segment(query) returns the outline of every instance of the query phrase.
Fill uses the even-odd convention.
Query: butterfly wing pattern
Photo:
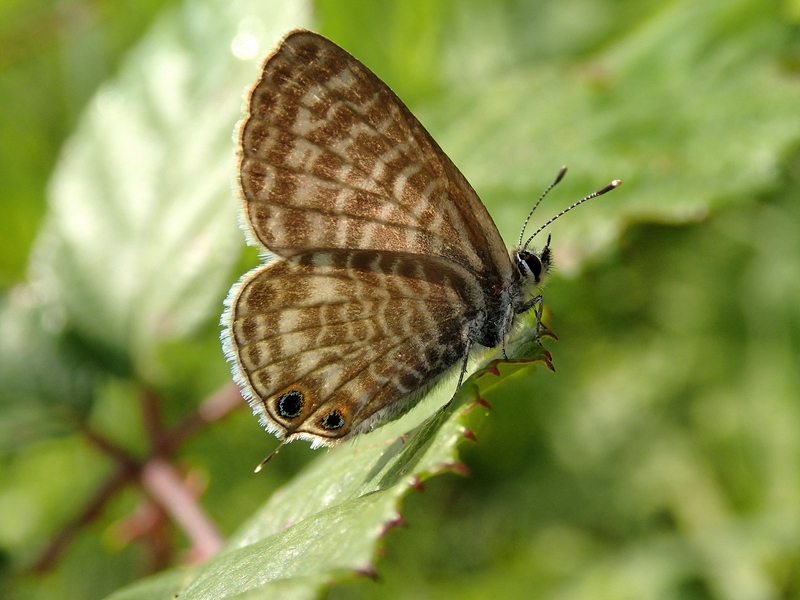
[[[362,63],[319,34],[301,30],[290,33],[265,63],[261,79],[252,91],[240,132],[240,184],[243,200],[243,218],[251,241],[264,250],[267,262],[245,275],[231,291],[222,320],[224,347],[244,396],[267,429],[284,440],[309,439],[313,446],[331,445],[406,411],[447,370],[464,359],[472,343],[497,346],[514,316],[519,273],[484,205],[464,177],[398,97]]]

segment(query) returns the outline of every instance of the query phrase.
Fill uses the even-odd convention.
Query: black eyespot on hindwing
[[[279,414],[283,417],[291,419],[299,416],[302,411],[304,404],[304,396],[302,392],[296,390],[292,390],[283,394],[279,399],[277,404]]]
[[[341,428],[345,424],[345,420],[340,411],[334,410],[323,417],[321,424],[324,429],[331,430],[335,430]]]

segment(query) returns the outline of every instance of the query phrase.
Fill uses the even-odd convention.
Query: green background
[[[49,542],[77,515],[115,468],[85,437],[87,426],[139,457],[149,452],[140,398],[153,393],[168,425],[178,423],[230,379],[218,342],[218,318],[228,286],[258,260],[236,228],[231,135],[246,87],[256,80],[257,62],[230,58],[232,32],[250,32],[267,44],[292,25],[314,27],[363,60],[403,98],[475,187],[510,245],[532,203],[564,163],[571,172],[537,212],[532,226],[615,177],[624,180],[622,188],[571,213],[552,227],[557,270],[544,292],[558,342],[546,341],[556,367],[507,378],[485,395],[494,408],[460,455],[473,474],[436,476],[402,500],[405,526],[382,539],[377,581],[342,570],[309,586],[310,593],[335,581],[330,597],[759,599],[800,597],[800,4],[797,0],[600,1],[318,2],[307,8],[298,2],[30,2],[0,1],[0,460],[0,596],[12,598],[101,598],[162,566],[185,564],[188,542],[178,529],[168,528],[171,553],[159,557],[147,543],[122,544],[114,525],[141,506],[144,494],[135,484],[116,494],[76,536],[47,574],[29,571]],[[337,457],[293,443],[257,477],[251,469],[276,443],[244,409],[188,438],[171,460],[205,484],[201,505],[227,536],[308,463]]]

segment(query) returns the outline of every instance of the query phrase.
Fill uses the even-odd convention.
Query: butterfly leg
[[[521,313],[527,312],[531,310],[535,310],[536,322],[534,336],[538,343],[540,335],[547,329],[542,323],[543,307],[543,298],[540,294],[533,298],[521,306],[516,312]]]
[[[452,397],[445,406],[449,406],[455,398],[459,391],[464,379],[467,370],[469,355],[473,341],[471,338],[467,337],[466,347],[464,353],[464,357],[462,363],[458,380],[456,388]]]
[[[502,341],[502,353],[504,360],[508,360],[508,356],[506,350],[506,339],[507,335],[510,331],[513,320],[514,310],[512,305],[508,305],[504,318],[503,324],[501,329]]]
[[[535,306],[536,321],[535,332],[535,337],[538,344],[541,334],[547,329],[542,323],[543,306],[544,307],[542,296],[537,296],[537,302]]]

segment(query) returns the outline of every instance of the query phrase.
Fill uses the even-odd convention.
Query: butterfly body
[[[242,277],[225,302],[223,342],[237,382],[264,426],[283,440],[308,439],[314,446],[329,445],[370,429],[406,411],[451,368],[464,362],[473,346],[496,347],[502,343],[517,314],[542,306],[535,290],[551,264],[549,243],[540,252],[519,248],[509,252],[476,192],[398,97],[364,65],[327,39],[306,30],[290,33],[265,64],[261,79],[250,94],[248,115],[241,126],[240,183],[243,200],[243,218],[252,241],[268,253],[268,262]]]

